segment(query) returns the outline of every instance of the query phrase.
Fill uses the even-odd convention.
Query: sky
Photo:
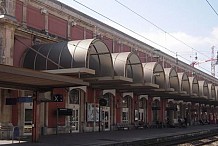
[[[211,47],[215,45],[215,58],[218,50],[218,15],[213,10],[208,3],[208,1],[218,14],[218,1],[216,0],[58,0],[92,17],[140,40],[160,50],[189,64],[194,61],[197,55],[197,61],[201,62],[201,64],[194,66],[197,68],[209,74],[211,69],[211,62],[204,62],[207,60],[211,59]],[[218,66],[217,64],[215,73],[218,78]]]

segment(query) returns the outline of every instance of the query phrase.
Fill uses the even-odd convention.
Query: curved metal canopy
[[[120,53],[113,53],[111,54],[113,59],[113,64],[116,77],[117,76],[121,76],[129,78],[132,78],[134,83],[144,83],[143,80],[143,71],[141,62],[138,56],[132,52],[122,52]]]
[[[190,86],[189,79],[187,74],[183,72],[179,73],[178,74],[179,83],[179,87],[180,93],[186,92],[185,93],[189,95],[190,95]]]
[[[173,68],[164,68],[164,70],[166,78],[166,87],[168,88],[172,88],[176,91],[179,91],[179,80],[178,75],[175,69]]]
[[[215,85],[213,83],[209,83],[208,85],[209,93],[209,99],[215,101],[216,97]]]
[[[195,96],[199,96],[199,85],[198,81],[196,77],[189,77],[190,85],[190,91],[191,95]]]
[[[206,81],[198,81],[199,83],[199,96],[203,97],[207,99],[209,98],[209,90],[208,85]]]
[[[103,42],[98,39],[85,39],[87,40],[68,41],[56,43],[48,44],[43,44],[32,46],[36,50],[32,50],[30,47],[27,51],[24,56],[23,67],[32,69],[37,70],[52,70],[56,69],[79,68],[87,68],[95,70],[96,76],[113,76],[114,72],[113,71],[113,67],[112,58],[108,48],[107,47]]]
[[[151,83],[158,84],[160,88],[165,89],[166,85],[165,87],[165,80],[166,82],[164,70],[162,66],[159,63],[155,62],[149,62],[147,63],[142,63],[144,72],[144,78],[145,82]]]

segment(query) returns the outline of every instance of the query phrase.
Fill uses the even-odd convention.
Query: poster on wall
[[[138,120],[139,114],[138,110],[135,110],[135,115],[134,113],[135,117],[135,121],[138,121],[139,119]]]
[[[87,103],[87,121],[90,122],[99,121],[99,111],[98,104],[95,108],[95,104],[91,103]]]

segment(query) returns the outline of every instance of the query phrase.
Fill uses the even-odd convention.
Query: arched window
[[[122,107],[124,108],[128,108],[128,98],[126,97],[125,96],[122,100]]]
[[[74,89],[70,91],[69,96],[69,104],[79,104],[79,90]]]

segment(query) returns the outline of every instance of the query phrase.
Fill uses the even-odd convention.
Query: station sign
[[[29,103],[33,101],[33,98],[30,96],[25,96],[27,97],[23,96],[25,97],[10,98],[6,98],[6,105],[16,105],[18,103]]]
[[[63,102],[63,95],[61,94],[53,94],[52,97],[52,101],[55,102]]]
[[[33,98],[31,96],[28,96],[24,97],[19,97],[17,98],[17,102],[26,103],[33,102]]]

